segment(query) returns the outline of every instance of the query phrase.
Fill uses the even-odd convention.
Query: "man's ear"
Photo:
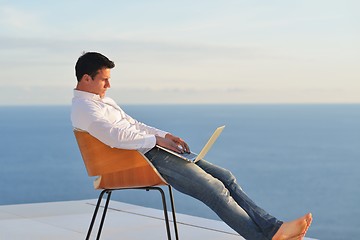
[[[91,76],[87,74],[84,74],[81,79],[81,81],[85,83],[90,81],[91,80]]]

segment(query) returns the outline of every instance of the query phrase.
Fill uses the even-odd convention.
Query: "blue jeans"
[[[231,172],[210,163],[204,160],[200,160],[196,164],[185,161],[156,147],[145,154],[154,166],[167,182],[178,191],[193,197],[201,201],[209,207],[229,226],[246,239],[253,240],[271,239],[275,234],[283,222],[278,220],[260,208],[248,197],[237,183],[235,178]]]

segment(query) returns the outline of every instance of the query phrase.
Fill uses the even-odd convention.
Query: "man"
[[[302,239],[310,225],[313,216],[309,213],[291,222],[283,222],[275,218],[259,207],[245,194],[237,183],[235,178],[229,171],[202,160],[194,164],[183,160],[156,147],[156,144],[180,153],[190,151],[188,146],[184,140],[167,132],[146,125],[134,119],[125,113],[112,99],[105,96],[106,91],[110,86],[110,71],[116,65],[102,54],[94,52],[87,52],[78,59],[75,67],[77,82],[72,103],[71,121],[74,127],[86,131],[104,143],[112,147],[127,149],[136,149],[144,154],[168,183],[176,189],[201,201],[208,206],[227,224],[246,239],[268,239],[279,240]]]

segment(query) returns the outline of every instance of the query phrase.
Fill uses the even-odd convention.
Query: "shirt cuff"
[[[155,135],[147,135],[146,137],[145,135],[143,147],[141,148],[150,149],[152,148],[155,147],[156,143],[156,139]]]
[[[167,134],[169,133],[161,130],[158,130],[156,134],[156,135],[160,137],[165,138],[166,134]]]

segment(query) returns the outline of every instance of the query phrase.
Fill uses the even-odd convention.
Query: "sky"
[[[121,104],[207,104],[337,103],[360,103],[360,0],[303,0],[299,1],[279,0],[270,1],[248,0],[141,0],[93,1],[89,0],[37,1],[0,0],[0,53],[1,85],[0,105],[70,105],[76,80],[73,66],[84,51],[96,51],[102,53],[117,64],[111,73],[111,87],[106,94]]]

